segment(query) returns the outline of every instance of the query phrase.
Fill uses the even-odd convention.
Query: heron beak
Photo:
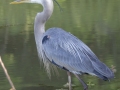
[[[18,4],[25,3],[29,3],[29,0],[17,0],[10,3],[11,4]]]

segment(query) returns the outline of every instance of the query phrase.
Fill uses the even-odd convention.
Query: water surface
[[[120,77],[119,73],[120,67],[119,65],[120,61],[120,24],[120,1],[118,0],[60,0],[58,1],[63,8],[63,12],[61,12],[56,3],[54,3],[55,7],[53,14],[49,20],[46,24],[46,29],[50,28],[51,27],[60,27],[69,32],[70,32],[76,36],[88,45],[94,52],[99,58],[99,59],[110,67],[114,66],[115,67],[117,71],[115,74],[115,79],[110,82],[104,82],[104,81],[92,76],[88,76],[86,75],[82,76],[82,77],[89,86],[89,90],[120,90]],[[17,90],[54,90],[62,88],[64,88],[63,86],[67,81],[67,76],[65,71],[61,70],[59,70],[59,75],[54,74],[53,73],[51,78],[50,80],[46,73],[42,66],[40,68],[40,64],[39,59],[37,55],[36,45],[35,44],[33,26],[34,18],[37,13],[38,12],[42,11],[42,6],[37,4],[28,4],[12,5],[8,4],[13,0],[1,0],[0,5],[0,54],[4,63],[13,82],[14,83]],[[0,69],[0,90],[7,90],[11,88],[1,67]],[[81,90],[83,89],[81,85],[77,79],[73,75],[72,79],[72,83],[76,85],[76,87],[74,87],[74,90]]]

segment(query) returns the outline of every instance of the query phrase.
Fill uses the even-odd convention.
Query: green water
[[[49,20],[46,24],[46,29],[50,28],[51,27],[60,27],[69,32],[70,32],[79,38],[88,45],[99,58],[100,60],[110,67],[113,65],[115,67],[116,71],[115,75],[115,79],[111,80],[111,82],[106,82],[95,77],[86,75],[82,76],[84,80],[89,86],[89,90],[120,90],[120,72],[119,74],[120,66],[120,11],[120,0],[58,0],[63,10],[63,12],[62,13],[56,3],[54,3],[55,7],[53,14]],[[0,54],[4,63],[13,82],[17,90],[54,90],[62,88],[64,88],[63,86],[67,81],[67,76],[65,71],[61,70],[59,70],[59,75],[57,76],[53,73],[51,78],[50,80],[44,69],[40,65],[39,59],[37,55],[36,45],[35,44],[33,26],[34,18],[37,13],[38,12],[42,11],[42,6],[37,4],[28,4],[12,5],[8,4],[13,0],[1,0],[0,3]],[[0,90],[8,90],[11,88],[1,67],[0,68]],[[82,86],[77,79],[73,75],[72,77],[72,82],[75,86],[76,85],[73,89],[74,90],[83,90]]]

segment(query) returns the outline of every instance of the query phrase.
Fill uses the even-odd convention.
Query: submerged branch
[[[5,67],[3,61],[2,63],[1,55],[0,58],[0,63],[2,67],[7,78],[12,88],[9,90],[16,90],[11,80],[6,68]]]

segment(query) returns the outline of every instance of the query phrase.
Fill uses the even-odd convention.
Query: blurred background
[[[61,6],[63,10],[63,12],[61,12],[59,8],[55,2],[54,1],[54,6],[55,8],[53,14],[46,24],[46,31],[48,28],[55,27],[60,27],[76,36],[89,46],[92,50],[98,57],[98,58],[108,66],[116,71],[115,75],[115,79],[111,80],[110,82],[106,82],[95,77],[86,75],[82,76],[82,77],[89,86],[89,90],[120,90],[120,71],[119,73],[120,67],[120,12],[120,0],[57,0]],[[51,78],[50,80],[47,74],[42,66],[40,66],[39,58],[38,58],[34,37],[34,17],[36,16],[37,12],[41,12],[42,10],[42,6],[38,4],[26,4],[12,5],[8,4],[13,0],[1,0],[0,3],[0,54],[4,63],[13,82],[17,90],[58,90],[62,88],[66,88],[63,85],[68,82],[67,81],[67,75],[65,71],[59,69],[59,75],[57,75],[53,73]],[[7,80],[2,68],[0,67],[0,90],[7,90],[11,88],[8,81]],[[76,86],[72,89],[74,90],[84,90],[80,82],[73,76],[72,79],[72,83]]]

